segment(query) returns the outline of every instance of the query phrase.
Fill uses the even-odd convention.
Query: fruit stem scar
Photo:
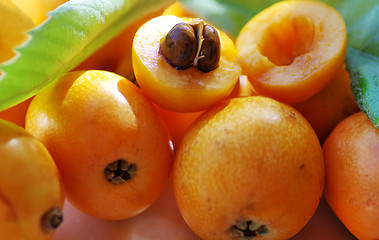
[[[241,239],[245,239],[249,240],[257,236],[257,235],[261,235],[267,232],[268,230],[266,226],[264,225],[259,225],[253,224],[253,221],[249,220],[238,224],[234,225],[231,227],[231,231],[233,235],[238,236],[243,238]]]
[[[136,174],[137,170],[136,164],[130,163],[123,159],[120,159],[115,161],[108,164],[104,170],[104,174],[107,180],[113,184],[117,185],[125,182],[130,179]]]
[[[45,233],[49,233],[58,228],[58,227],[61,223],[63,220],[63,214],[61,210],[57,207],[54,207],[47,211],[42,217],[41,222],[42,228]]]

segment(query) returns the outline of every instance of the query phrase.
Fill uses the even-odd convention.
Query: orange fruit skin
[[[25,118],[28,107],[32,99],[33,98],[30,98],[14,106],[9,108],[2,111],[0,111],[0,119],[3,119],[14,123],[24,128],[25,126]]]
[[[154,104],[157,109],[158,113],[162,118],[168,128],[173,144],[175,150],[177,148],[182,138],[188,129],[191,125],[204,111],[190,112],[179,112],[171,111]],[[255,91],[252,87],[250,83],[245,76],[241,76],[240,79],[234,88],[232,92],[228,98],[233,98],[245,96],[252,96],[257,95]]]
[[[280,1],[257,14],[241,29],[236,41],[236,46],[243,71],[259,94],[268,96],[287,103],[297,103],[305,100],[318,92],[329,83],[338,72],[344,61],[346,50],[346,27],[342,16],[333,8],[324,3],[316,1]]]
[[[310,98],[300,103],[293,105],[310,123],[314,129],[321,143],[323,143],[335,126],[341,121],[352,114],[359,111],[359,107],[355,101],[350,85],[350,79],[349,74],[344,67],[343,67],[334,79],[325,87],[319,92]]]
[[[324,165],[321,147],[315,133],[307,121],[293,108],[269,98],[258,96],[231,99],[212,107],[197,119],[184,136],[175,154],[175,159],[173,171],[173,184],[175,197],[184,219],[192,230],[203,239],[245,239],[232,231],[232,226],[251,220],[258,227],[264,225],[266,229],[265,233],[257,234],[257,239],[288,239],[300,231],[309,220],[315,211],[322,195],[324,183]]]
[[[156,108],[158,113],[161,117],[165,123],[167,127],[171,137],[174,149],[176,149],[180,143],[181,139],[191,125],[203,112],[203,111],[185,113],[172,111],[163,108],[155,104],[154,104]]]
[[[226,98],[232,91],[237,82],[241,72],[241,68],[237,61],[237,53],[233,41],[223,32],[219,31],[221,50],[221,55],[218,67],[214,70],[207,73],[203,73],[196,68],[192,67],[185,70],[178,70],[170,65],[160,54],[160,42],[170,30],[174,26],[178,23],[183,22],[190,21],[190,18],[181,18],[171,15],[155,17],[142,25],[137,32],[133,40],[132,55],[134,73],[137,81],[144,93],[158,105],[169,110],[179,112],[194,112],[201,111]]]
[[[22,128],[10,122],[0,119],[0,224],[0,239],[22,240],[26,239],[35,240],[46,240],[52,238],[52,232],[47,233],[42,229],[41,219],[46,212],[55,207],[63,208],[64,195],[63,188],[57,167],[46,148],[41,143]]]
[[[146,209],[158,198],[164,187],[168,178],[172,163],[172,148],[167,130],[152,104],[132,82],[114,73],[95,71],[79,71],[68,73],[50,87],[36,95],[29,107],[26,118],[26,129],[43,142],[52,155],[62,175],[68,199],[72,204],[82,211],[95,217],[111,220],[125,219],[136,215]],[[104,172],[107,165],[119,159],[125,160],[129,163],[136,165],[137,170],[135,176],[123,183],[116,185],[106,179]]]
[[[379,239],[379,227],[378,229],[379,216],[379,132],[361,111],[350,116],[337,125],[324,143],[323,148],[326,166],[326,174],[325,195],[328,202],[331,207],[341,221],[348,229],[353,234],[359,239],[364,240],[375,239]]]

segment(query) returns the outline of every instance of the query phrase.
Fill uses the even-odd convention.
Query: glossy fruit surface
[[[28,110],[26,121],[26,129],[43,142],[54,158],[61,173],[67,194],[67,199],[82,211],[88,214],[99,218],[112,220],[129,218],[138,214],[147,208],[158,198],[166,183],[171,168],[172,158],[172,150],[167,130],[152,104],[132,82],[116,74],[104,71],[93,70],[67,73],[47,89],[39,93],[33,100]]]
[[[338,72],[344,61],[346,50],[346,27],[342,16],[333,8],[324,3],[316,1],[281,1],[255,15],[241,30],[236,41],[236,46],[244,74],[246,74],[258,93],[289,103],[298,103],[312,96],[328,84]]]
[[[324,165],[321,147],[313,130],[307,121],[294,109],[269,98],[255,96],[253,97],[235,98],[212,107],[197,119],[184,136],[175,154],[173,182],[175,196],[180,210],[189,227],[202,239],[247,239],[254,236],[260,239],[288,239],[301,230],[315,212],[322,194],[324,183]]]
[[[379,132],[361,111],[350,116],[337,125],[325,142],[323,146],[323,150],[326,164],[326,176],[325,195],[328,202],[333,210],[345,226],[359,239],[366,240],[379,238],[378,222],[379,216]]]
[[[218,68],[210,72],[204,73],[193,67],[183,70],[178,70],[167,63],[160,53],[159,49],[161,41],[175,24],[183,22],[188,22],[192,19],[172,16],[160,16],[149,21],[142,26],[137,32],[134,39],[132,52],[133,62],[133,67],[137,81],[139,85],[149,98],[162,107],[172,111],[183,112],[193,112],[200,111],[225,98],[230,94],[238,80],[241,70],[236,58],[237,53],[233,42],[223,32],[219,31],[221,46],[221,56]]]
[[[63,206],[64,194],[57,168],[49,153],[41,143],[22,128],[12,123],[0,119],[0,228],[0,239],[22,240],[26,239],[37,240],[51,239],[52,233],[59,225],[62,219],[61,210]]]

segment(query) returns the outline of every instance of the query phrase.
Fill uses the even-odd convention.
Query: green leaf
[[[174,2],[174,0],[71,0],[60,6],[49,14],[50,18],[41,25],[29,32],[31,38],[23,45],[16,49],[18,55],[7,62],[0,65],[0,69],[2,73],[0,77],[0,110],[5,109],[31,97],[48,85],[58,77],[73,68],[118,34],[121,30],[150,13],[166,7]]]
[[[351,77],[351,85],[355,99],[361,109],[371,121],[375,127],[379,129],[379,0],[373,0],[365,2],[364,6],[355,5],[351,5],[352,8],[360,9],[356,13],[351,12],[349,23],[347,30],[348,36],[348,46],[346,58],[346,65]]]
[[[358,51],[352,48],[348,48],[347,52],[346,65],[351,77],[351,84],[354,96],[357,102],[361,109],[371,121],[377,129],[379,126],[379,62],[379,58],[363,52],[362,51]]]
[[[379,79],[379,0],[320,0],[337,9],[344,19],[347,27],[347,32],[348,46],[346,60],[347,68],[350,74],[353,93],[356,100],[361,109],[369,118],[378,129],[379,127],[379,88],[378,90]],[[236,38],[239,32],[242,28],[252,17],[265,8],[279,1],[275,0],[264,1],[258,0],[210,0],[206,1],[194,0],[179,0],[184,6],[231,35]]]

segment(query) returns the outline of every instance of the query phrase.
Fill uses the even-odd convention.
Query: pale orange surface
[[[0,119],[0,224],[0,238],[3,239],[21,240],[25,239],[38,240],[44,240],[51,239],[52,235],[51,232],[46,233],[42,227],[41,220],[45,213],[51,209],[56,207],[62,209],[63,205],[64,195],[57,167],[47,150],[41,143],[22,128],[14,124]]]
[[[162,107],[172,111],[183,112],[194,112],[203,110],[217,102],[225,98],[230,94],[238,80],[241,70],[236,58],[237,53],[233,42],[223,32],[219,31],[221,44],[221,57],[218,68],[208,73],[204,73],[193,67],[183,70],[177,70],[166,62],[159,52],[160,41],[169,31],[176,24],[190,19],[168,16],[161,16],[153,19],[144,24],[137,32],[134,39],[132,53],[134,73],[137,81],[142,90],[157,104]]]
[[[343,63],[346,50],[346,27],[342,16],[333,8],[321,2],[315,1],[281,1],[255,15],[241,30],[236,41],[236,46],[243,71],[247,76],[258,93],[289,103],[298,103],[312,96],[328,84],[338,72]]]
[[[376,129],[367,117],[361,111],[350,116],[337,125],[324,143],[323,148],[326,165],[326,176],[325,195],[331,207],[341,221],[357,238],[362,240],[379,239],[379,227],[378,229],[379,216],[379,129]]]
[[[65,74],[56,82],[35,96],[29,107],[26,118],[26,129],[42,141],[53,157],[62,175],[68,200],[82,211],[98,218],[115,220],[128,218],[137,215],[150,206],[160,195],[167,181],[172,163],[172,148],[167,130],[152,104],[132,82],[114,73],[95,71],[78,71]],[[120,184],[113,184],[105,178],[105,170],[107,165],[118,160],[124,160],[130,164],[134,164],[136,168],[135,174],[128,180]]]
[[[237,231],[233,226],[245,228],[244,224],[252,220],[254,233],[260,239],[287,239],[299,232],[314,214],[322,194],[324,183],[324,164],[321,147],[315,133],[307,121],[293,108],[266,97],[254,97],[235,98],[212,107],[197,119],[184,136],[176,152],[173,173],[174,194],[183,217],[192,230],[203,239],[243,239],[244,234],[242,230]]]

